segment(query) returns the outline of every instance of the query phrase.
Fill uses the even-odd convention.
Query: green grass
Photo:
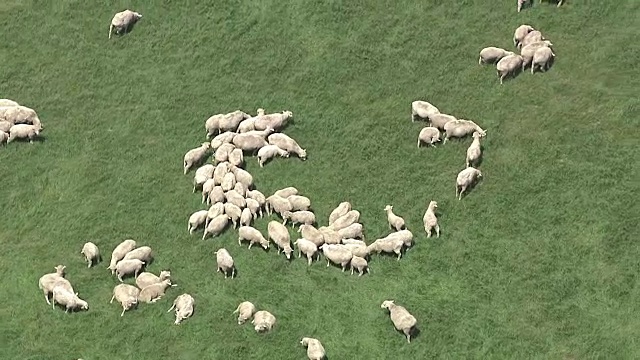
[[[516,14],[514,1],[307,1],[33,1],[0,1],[0,95],[36,109],[46,128],[43,143],[12,143],[0,150],[0,274],[3,280],[0,302],[0,359],[304,359],[305,351],[298,343],[302,336],[318,337],[332,359],[632,359],[640,357],[638,213],[639,48],[637,42],[640,4],[636,0],[570,1],[560,9],[546,3]],[[331,209],[346,199],[359,211],[369,241],[387,234],[384,206],[391,203],[415,234],[417,245],[400,261],[384,256],[371,259],[371,274],[358,279],[322,262],[312,264],[237,245],[235,230],[205,241],[187,234],[187,216],[203,206],[191,191],[192,175],[182,176],[181,160],[186,151],[204,140],[204,119],[213,114],[241,109],[292,110],[296,121],[285,130],[309,151],[308,161],[278,159],[261,169],[253,157],[246,162],[264,194],[292,185],[311,198],[317,216],[324,225]],[[79,252],[84,242],[94,240],[107,261],[114,246],[127,237],[154,248],[156,259],[149,271],[170,268],[177,284],[162,300],[119,316],[120,305],[108,303],[117,280],[102,265],[87,269]],[[410,102],[417,99],[429,100],[444,112],[476,121],[489,132],[484,144],[483,181],[461,201],[454,199],[454,179],[463,166],[469,138],[433,148],[416,148],[416,138],[422,124],[410,122]],[[489,45],[511,48],[513,30],[522,23],[532,24],[553,41],[558,59],[547,74],[524,73],[500,86],[493,67],[477,65],[478,50]],[[38,277],[64,263],[73,286],[90,305],[90,311],[71,314],[47,306],[37,286]],[[275,314],[278,321],[272,333],[257,336],[250,324],[238,326],[231,312],[245,299]],[[394,298],[417,317],[421,334],[410,344],[396,331],[379,303]],[[145,15],[130,35],[107,40],[108,24],[114,13],[128,7]],[[173,326],[173,314],[166,312],[174,298],[185,291],[196,298],[196,313],[181,326]],[[234,255],[240,276],[228,281],[215,272],[214,251],[223,245]],[[442,237],[427,239],[421,224],[427,202],[438,200]],[[255,226],[266,233],[267,218]]]

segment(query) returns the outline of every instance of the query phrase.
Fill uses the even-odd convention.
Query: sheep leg
[[[311,266],[312,260],[313,260],[312,257],[313,256],[308,256],[308,266]]]
[[[430,238],[431,236],[431,229],[432,228],[428,227],[426,228],[425,229],[425,230],[427,234],[427,238]]]
[[[115,294],[114,294],[111,299],[110,302],[111,303],[113,303],[113,301],[115,298]]]
[[[122,318],[124,314],[126,310],[126,309],[124,306],[121,314],[121,316]]]
[[[417,142],[417,147],[420,148],[420,144],[421,142],[419,138]]]
[[[402,251],[401,250],[397,250],[399,251],[396,251],[396,253],[398,256],[397,261],[399,261],[402,255]]]
[[[51,303],[48,297],[48,294],[46,293],[44,294],[45,298],[45,299],[48,305],[51,305]]]
[[[438,224],[436,224],[435,228],[438,239],[440,235],[440,229]]]
[[[327,266],[325,267],[329,267],[329,261],[327,258]]]
[[[253,243],[254,242],[250,242],[248,249],[250,249],[252,247]]]
[[[203,240],[205,240],[207,234],[208,234],[206,229],[205,229],[202,239]]]
[[[354,273],[354,269],[352,265],[351,270],[351,275],[355,274]]]

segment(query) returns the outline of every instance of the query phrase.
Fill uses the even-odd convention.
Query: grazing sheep
[[[218,236],[224,229],[227,226],[230,219],[230,216],[226,214],[221,214],[210,220],[204,231],[203,235],[202,240],[206,239],[207,235],[211,234],[212,238]]]
[[[532,63],[534,55],[535,55],[536,51],[543,47],[551,47],[554,45],[550,41],[546,40],[531,43],[523,47],[521,51],[521,56],[523,60],[522,65],[522,70]]]
[[[342,239],[338,231],[337,231],[330,227],[324,226],[321,227],[317,229],[322,235],[322,237],[323,243],[330,244],[340,244]]]
[[[190,150],[185,154],[183,162],[185,176],[189,170],[194,166],[198,165],[205,159],[207,152],[212,145],[208,142],[204,142],[201,146]]]
[[[244,198],[246,195],[247,190],[248,190],[244,184],[240,182],[236,182],[233,189],[231,189],[235,191],[239,194]],[[246,203],[246,198],[245,201]]]
[[[309,211],[311,207],[311,202],[309,198],[304,196],[298,195],[292,195],[287,197],[287,199],[291,204],[294,212],[295,211]]]
[[[218,124],[219,130],[223,132],[226,131],[236,131],[239,125],[242,121],[251,117],[250,115],[243,112],[239,110],[237,110],[227,114],[220,119]]]
[[[290,235],[286,227],[282,224],[276,221],[270,221],[268,224],[268,235],[269,239],[273,241],[277,246],[278,250],[278,254],[283,251],[287,259],[291,259],[291,254],[293,251],[290,245]]]
[[[162,282],[163,281],[168,280],[170,281],[171,274],[169,270],[164,270],[160,272],[159,276],[149,272],[143,272],[139,274],[135,281],[139,289],[142,289],[150,285]]]
[[[330,262],[341,265],[343,273],[349,264],[353,256],[352,252],[345,246],[341,244],[327,244],[325,243],[318,248],[322,251],[324,255],[327,260],[327,268],[330,264]]]
[[[413,123],[417,118],[423,119],[427,119],[430,115],[439,114],[440,112],[438,108],[428,102],[424,101],[417,100],[412,102],[412,113],[411,118]]]
[[[320,341],[314,338],[303,337],[299,343],[307,348],[307,355],[310,360],[324,360],[326,356],[326,353],[324,348]]]
[[[266,332],[271,330],[275,324],[276,320],[275,316],[269,312],[264,310],[256,312],[252,321],[255,331],[259,333]]]
[[[52,294],[52,305],[55,310],[56,303],[65,306],[65,312],[69,312],[69,310],[88,310],[88,303],[80,298],[72,291],[67,290],[64,286],[57,285],[53,287]]]
[[[268,215],[271,215],[272,211],[281,215],[287,211],[292,211],[293,209],[292,205],[286,198],[275,195],[272,195],[266,199],[265,207]]]
[[[178,296],[174,301],[171,307],[167,312],[169,312],[175,309],[175,313],[176,319],[174,324],[178,325],[184,320],[192,316],[194,310],[195,300],[191,295],[185,293]]]
[[[276,133],[269,135],[268,140],[269,144],[278,146],[280,148],[287,151],[287,152],[296,154],[300,159],[305,160],[306,158],[306,150],[300,147],[298,143],[293,139],[283,133]]]
[[[347,201],[343,202],[342,202],[330,213],[329,220],[329,226],[333,224],[335,221],[337,219],[348,213],[348,212],[352,210],[352,205]]]
[[[535,30],[532,26],[524,24],[518,27],[514,32],[513,41],[513,45],[517,47],[520,42],[525,38],[528,33]]]
[[[301,233],[301,236],[315,244],[317,246],[321,246],[324,242],[324,238],[322,233],[312,225],[302,224],[299,228],[298,232]]]
[[[366,245],[357,244],[349,243],[345,243],[347,244],[343,244],[343,246],[351,251],[354,256],[358,256],[364,258],[368,257],[369,254]]]
[[[236,182],[236,178],[234,174],[230,172],[224,175],[221,185],[222,190],[225,192],[232,190],[235,186]]]
[[[213,178],[209,179],[208,179],[203,183],[202,188],[202,199],[201,203],[205,203],[210,204],[209,195],[212,190],[216,187],[215,181]]]
[[[250,198],[253,199],[258,202],[259,206],[260,215],[262,218],[262,208],[265,206],[266,202],[266,198],[264,194],[257,190],[247,190],[246,195],[245,193],[246,198]]]
[[[259,202],[252,198],[245,198],[246,206],[246,208],[250,210],[251,213],[254,220],[257,219],[258,215],[262,216],[262,210],[260,205]]]
[[[217,114],[208,118],[205,122],[205,129],[207,132],[207,138],[211,138],[212,135],[217,132],[220,133],[220,128],[219,124],[221,119],[226,115],[224,114]],[[212,146],[214,149],[218,147],[217,146],[213,146],[213,142],[212,141]]]
[[[435,229],[437,237],[441,236],[440,235],[440,230],[435,212],[438,206],[436,201],[430,201],[427,209],[423,217],[423,221],[425,232],[427,233],[427,237],[430,238],[433,229]]]
[[[238,320],[237,318],[238,325],[242,325],[243,324],[249,319],[253,316],[256,311],[256,309],[255,305],[248,301],[245,301],[241,302],[233,313],[234,314],[238,313]]]
[[[119,284],[114,287],[113,291],[113,295],[109,303],[113,303],[114,299],[118,301],[121,305],[123,309],[121,314],[121,318],[124,315],[125,311],[129,310],[136,306],[138,302],[138,297],[140,293],[140,289],[128,284]]]
[[[229,159],[229,154],[237,148],[231,143],[224,143],[216,149],[214,155],[214,159],[215,163],[227,162]]]
[[[252,222],[253,218],[253,216],[251,212],[252,211],[247,208],[243,208],[239,222],[240,227],[241,226],[250,226]]]
[[[263,167],[266,162],[271,159],[278,156],[285,158],[289,158],[289,152],[280,148],[276,145],[268,145],[259,149],[257,156],[259,160],[259,167]]]
[[[403,240],[399,238],[387,237],[378,239],[368,246],[367,249],[368,254],[384,252],[389,253],[394,253],[398,256],[397,260],[400,260],[402,253],[402,248],[404,244]]]
[[[54,268],[56,272],[43,275],[39,280],[39,289],[43,291],[47,304],[51,304],[49,297],[53,290],[53,288],[58,280],[64,278],[65,274],[65,270],[66,266],[62,265],[58,265]]]
[[[418,136],[417,147],[419,148],[422,142],[435,148],[435,143],[441,141],[439,128],[431,127],[424,127],[420,132]]]
[[[444,128],[445,130],[445,138],[443,144],[447,142],[448,139],[454,137],[462,137],[478,132],[480,136],[486,136],[486,131],[481,128],[474,122],[470,120],[465,120],[461,119],[447,123]]]
[[[395,232],[393,232],[386,237],[388,239],[400,239],[407,248],[412,246],[413,242],[413,236],[412,232],[406,229]]]
[[[439,114],[430,115],[428,118],[432,128],[433,127],[443,131],[445,124],[451,121],[457,120],[454,116],[446,114],[439,113]]]
[[[172,285],[170,279],[166,279],[158,283],[152,284],[143,288],[140,292],[138,298],[138,302],[153,303],[161,299],[164,295],[166,291],[170,286],[175,288],[175,284]]]
[[[211,164],[205,164],[197,169],[194,175],[193,186],[193,194],[198,189],[202,189],[205,182],[210,179],[213,178],[213,174],[215,170],[215,166]]]
[[[85,259],[88,263],[88,267],[90,267],[95,263],[93,262],[97,263],[100,259],[101,258],[99,250],[97,246],[92,242],[89,242],[85,243],[80,253],[84,255]]]
[[[314,213],[310,211],[306,211],[302,210],[303,211],[284,211],[282,214],[284,221],[282,222],[285,226],[287,221],[291,221],[292,225],[295,226],[295,224],[304,224],[313,225],[316,221]]]
[[[384,209],[384,210],[387,214],[387,217],[389,228],[394,230],[399,231],[405,228],[405,222],[403,218],[398,216],[393,213],[393,206],[391,205],[386,205]]]
[[[477,179],[482,177],[481,171],[472,167],[468,167],[458,173],[456,180],[456,197],[461,200],[462,195]]]
[[[291,186],[275,191],[273,195],[281,197],[286,199],[287,198],[294,195],[298,195],[299,192],[297,188]]]
[[[249,250],[253,244],[258,243],[266,250],[269,248],[269,244],[268,240],[264,238],[260,231],[250,226],[241,226],[238,230],[239,235],[238,240],[239,245],[241,245],[242,240],[249,240]]]
[[[12,126],[9,130],[9,136],[6,142],[7,144],[17,139],[28,139],[31,144],[35,138],[40,136],[41,129],[34,125],[24,124],[17,124]]]
[[[148,246],[143,246],[132,250],[127,253],[123,259],[124,260],[131,260],[135,259],[140,260],[147,264],[149,264],[153,259],[152,253],[152,249]]]
[[[8,122],[12,125],[24,124],[31,125],[36,129],[42,131],[43,127],[39,118],[37,114],[33,109],[23,106],[17,105],[19,106],[10,106],[0,107],[0,120]]]
[[[242,209],[239,207],[231,203],[226,203],[224,204],[225,212],[229,217],[232,222],[234,228],[237,228],[240,219],[242,215]]]
[[[351,210],[344,215],[335,220],[329,227],[330,228],[336,231],[347,227],[354,223],[359,222],[360,212],[356,210]]]
[[[224,132],[214,137],[211,141],[211,147],[213,150],[217,150],[218,148],[224,144],[230,143],[234,140],[233,139],[237,134],[237,133],[229,131],[228,132]]]
[[[120,282],[123,282],[123,277],[127,275],[134,274],[134,277],[138,278],[137,277],[142,268],[145,264],[145,262],[138,259],[131,259],[125,260],[123,259],[116,264],[115,268],[115,272],[117,277]]]
[[[236,181],[241,183],[245,186],[247,190],[251,188],[253,185],[254,180],[252,175],[247,171],[239,167],[235,166],[231,166],[230,171],[235,175]]]
[[[263,137],[256,135],[244,133],[235,136],[233,140],[233,144],[238,148],[244,151],[256,153],[261,148],[268,145],[267,141]]]
[[[394,300],[386,300],[381,304],[381,308],[389,310],[390,317],[396,330],[401,331],[404,333],[407,339],[409,344],[411,335],[415,328],[417,324],[416,318],[407,311],[403,306],[397,305],[394,302]]]
[[[238,126],[237,131],[237,133],[245,133],[256,130],[255,129],[255,125],[256,117],[252,117],[242,121]]]
[[[0,107],[21,106],[19,105],[20,104],[12,100],[8,99],[0,99]]]
[[[501,84],[503,84],[503,79],[507,76],[511,74],[515,75],[515,72],[520,69],[523,63],[523,57],[519,55],[508,55],[499,61],[496,66],[497,71],[497,75],[499,78]]]
[[[341,239],[352,238],[363,238],[363,225],[359,223],[354,223],[352,224],[339,230],[338,231],[339,236],[340,234]]]
[[[224,202],[224,198],[223,196],[222,201],[218,202],[215,202],[208,210],[207,218],[205,222],[205,228],[207,227],[211,219],[213,219],[219,215],[223,215],[225,212],[224,205],[223,200]]]
[[[353,275],[355,269],[359,272],[358,276],[362,276],[365,271],[369,274],[369,269],[367,260],[365,258],[358,256],[354,255],[352,259],[351,260],[351,275]]]
[[[472,135],[473,139],[474,139],[471,144],[467,150],[466,155],[466,165],[467,167],[471,166],[479,160],[482,154],[480,141],[481,135],[478,131],[474,131]]]
[[[268,128],[272,128],[275,130],[279,130],[283,128],[286,124],[289,119],[293,117],[293,113],[290,111],[284,111],[281,113],[277,113],[259,116],[257,116],[254,126],[256,130],[264,130]]]
[[[108,37],[110,40],[115,28],[115,35],[120,35],[127,32],[131,30],[132,26],[140,19],[142,18],[142,14],[127,9],[121,12],[116,13],[112,19],[109,29],[109,35]]]
[[[480,51],[479,62],[478,60],[479,65],[490,63],[494,63],[498,61],[504,57],[508,55],[514,55],[515,53],[506,50],[501,48],[495,47],[486,47]]]
[[[228,162],[221,162],[216,165],[213,174],[213,178],[216,185],[221,185],[224,179],[224,176],[231,171],[230,168],[231,164]]]
[[[225,279],[227,278],[229,271],[231,271],[231,278],[235,277],[236,270],[233,258],[225,248],[220,248],[215,252],[217,264],[217,272],[223,272]]]
[[[8,133],[10,129],[13,125],[11,122],[4,120],[0,120],[0,131],[2,131]]]
[[[114,249],[112,253],[110,264],[108,268],[114,275],[117,262],[123,259],[125,255],[136,247],[137,245],[136,241],[131,239],[127,239],[122,242],[118,245]]]
[[[314,255],[318,254],[319,258],[318,247],[313,242],[304,238],[298,238],[294,243],[297,247],[299,252],[298,253],[298,258],[300,258],[302,253],[304,253],[308,260],[308,265],[310,266],[313,260]]]
[[[190,234],[194,234],[192,233],[199,227],[205,224],[208,214],[208,210],[199,210],[190,215],[189,219],[188,220],[188,230]]]
[[[233,165],[239,167],[243,165],[244,164],[244,160],[243,151],[240,149],[234,148],[228,155],[228,161]]]
[[[537,67],[543,71],[547,71],[551,65],[552,60],[555,56],[551,48],[547,47],[541,47],[536,50],[533,57],[531,65],[531,73],[533,74]]]
[[[545,40],[541,32],[537,30],[533,30],[527,34],[521,42],[517,45],[518,49],[522,50],[524,47],[530,44],[535,42],[539,42]]]
[[[245,196],[243,196],[233,189],[231,189],[225,193],[225,197],[227,202],[235,205],[239,208],[242,209],[246,207],[246,201],[244,197]]]

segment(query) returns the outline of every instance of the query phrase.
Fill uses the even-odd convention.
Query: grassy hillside
[[[298,343],[302,336],[318,337],[326,347],[329,359],[425,359],[429,358],[536,359],[638,358],[640,247],[638,241],[638,88],[638,0],[571,2],[559,9],[546,3],[516,14],[513,0],[420,1],[271,1],[14,1],[0,0],[0,98],[9,98],[36,109],[45,126],[44,141],[33,144],[15,142],[0,149],[0,271],[3,281],[0,302],[0,359],[302,359],[306,353]],[[308,160],[278,159],[260,169],[255,158],[246,159],[258,189],[266,194],[293,185],[310,198],[322,226],[337,203],[348,199],[360,213],[369,242],[388,233],[383,207],[388,203],[406,220],[418,243],[399,261],[389,256],[372,257],[370,275],[357,278],[318,261],[309,268],[304,260],[286,261],[283,256],[237,245],[237,232],[230,229],[214,240],[187,235],[187,216],[203,207],[198,194],[191,194],[192,175],[182,175],[182,155],[204,140],[204,121],[210,115],[240,109],[252,113],[260,106],[271,112],[293,110],[295,120],[285,131],[308,150]],[[443,112],[478,122],[488,133],[484,142],[483,181],[461,201],[454,199],[454,180],[463,166],[469,138],[433,148],[416,148],[416,137],[423,124],[410,122],[410,102],[419,99],[429,100]],[[108,303],[117,280],[106,269],[111,250],[126,237],[153,248],[157,256],[149,271],[170,268],[177,285],[158,304],[144,304],[120,318],[120,305]],[[490,45],[512,49],[513,30],[522,23],[532,24],[553,41],[558,59],[547,74],[524,73],[500,86],[493,67],[477,65],[478,50]],[[47,306],[37,286],[38,278],[60,263],[67,265],[68,278],[91,309],[70,315]],[[245,299],[277,315],[275,331],[258,336],[250,325],[238,326],[231,312]],[[380,302],[393,298],[417,316],[421,333],[410,345],[393,327]],[[144,15],[131,34],[107,41],[108,24],[114,13],[128,7]],[[166,312],[174,298],[185,291],[196,297],[196,313],[180,326],[173,325],[173,314]],[[224,245],[235,258],[240,276],[227,280],[215,272],[215,250]],[[442,237],[427,239],[421,224],[428,201],[438,200]],[[88,270],[79,251],[91,239],[102,249],[106,262]],[[254,225],[266,234],[267,218]]]

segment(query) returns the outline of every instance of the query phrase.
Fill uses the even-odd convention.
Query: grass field
[[[0,149],[0,272],[3,282],[0,298],[0,359],[303,359],[306,351],[298,343],[302,336],[318,337],[332,359],[636,359],[640,357],[638,208],[639,51],[640,1],[570,1],[560,9],[544,3],[516,14],[514,0],[416,1],[297,1],[34,1],[0,0],[0,98],[9,98],[36,109],[45,127],[44,140],[31,145],[18,141]],[[310,198],[322,226],[337,203],[348,199],[359,212],[369,241],[388,234],[384,206],[391,203],[415,234],[416,244],[399,263],[391,256],[372,257],[371,274],[358,278],[318,261],[309,268],[304,260],[287,261],[273,251],[239,248],[234,229],[214,240],[187,235],[187,216],[204,207],[191,191],[192,174],[182,175],[182,155],[204,140],[204,121],[209,115],[241,109],[254,114],[259,106],[270,112],[293,110],[295,121],[284,131],[308,150],[308,160],[278,159],[259,169],[256,158],[247,158],[247,168],[264,194],[292,185]],[[410,102],[419,99],[430,101],[445,113],[474,120],[489,131],[484,142],[483,181],[461,201],[454,199],[454,180],[463,165],[469,138],[433,148],[416,148],[416,137],[423,124],[410,122]],[[177,285],[158,304],[144,304],[120,318],[120,305],[108,303],[117,280],[106,269],[112,248],[128,237],[153,248],[157,258],[148,271],[170,268]],[[478,51],[487,45],[512,49],[513,30],[522,23],[531,24],[553,41],[557,59],[547,74],[524,73],[500,86],[494,67],[477,65]],[[67,277],[90,306],[89,311],[71,314],[47,306],[37,286],[38,278],[60,263],[67,265]],[[273,332],[258,336],[249,323],[239,327],[232,312],[243,299],[275,314],[278,321]],[[420,334],[408,345],[379,304],[393,298],[418,317]],[[108,24],[114,13],[128,7],[144,15],[131,34],[107,41]],[[196,314],[179,326],[173,325],[173,313],[166,312],[174,298],[185,291],[196,298]],[[215,272],[215,250],[224,245],[234,256],[240,275],[232,281]],[[442,237],[427,239],[421,223],[428,201],[439,202]],[[89,270],[78,251],[90,239],[100,247],[106,261]],[[266,233],[267,217],[254,226]]]

